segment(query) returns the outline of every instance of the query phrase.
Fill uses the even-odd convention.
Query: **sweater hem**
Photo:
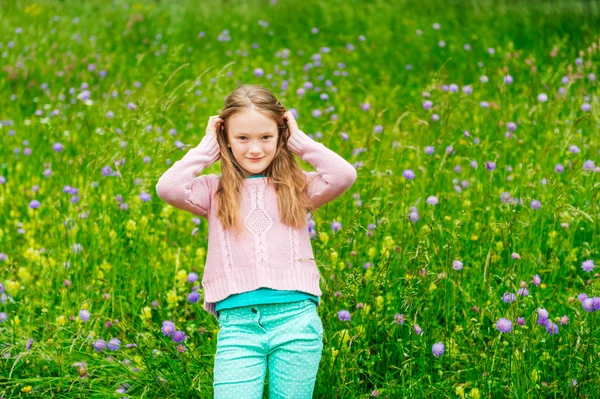
[[[310,271],[303,271],[296,268],[281,269],[279,268],[253,268],[249,269],[238,270],[233,273],[202,283],[204,291],[204,303],[203,308],[210,313],[216,318],[216,302],[221,301],[231,295],[255,290],[259,288],[264,287],[279,290],[295,290],[305,292],[317,296],[321,296],[322,292],[319,285],[321,274]]]

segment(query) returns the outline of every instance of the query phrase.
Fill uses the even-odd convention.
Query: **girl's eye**
[[[248,137],[244,136],[239,137],[242,139],[246,139]],[[270,136],[263,136],[263,138],[268,137],[266,138],[270,138],[273,136],[268,135]]]

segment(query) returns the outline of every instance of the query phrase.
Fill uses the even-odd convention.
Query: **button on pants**
[[[314,301],[308,299],[295,302],[275,304],[263,304],[226,309],[219,311],[220,330],[217,335],[217,347],[214,365],[214,379],[213,386],[215,399],[262,399],[265,379],[268,369],[268,399],[303,399],[312,398],[315,383],[323,348],[323,326]]]

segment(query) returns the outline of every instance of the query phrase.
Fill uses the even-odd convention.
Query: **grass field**
[[[219,114],[225,97],[241,83],[264,84],[296,116],[300,129],[353,163],[359,176],[351,190],[316,212],[312,244],[322,276],[323,295],[318,310],[325,328],[323,353],[314,398],[600,398],[600,273],[600,164],[600,2],[596,1],[240,1],[0,1],[0,398],[212,398],[212,372],[218,320],[187,299],[203,270],[207,245],[206,221],[165,204],[154,191],[159,176],[202,139],[209,116]],[[179,344],[160,332],[163,320],[172,320],[187,338]],[[218,161],[205,173],[221,173]]]

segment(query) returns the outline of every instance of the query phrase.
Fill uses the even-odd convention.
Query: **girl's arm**
[[[206,217],[211,208],[211,196],[218,177],[214,175],[195,176],[220,158],[220,149],[216,138],[212,135],[206,135],[197,146],[189,150],[185,156],[171,166],[159,179],[156,188],[158,196],[166,202],[173,206],[200,216]]]
[[[316,172],[305,172],[307,177],[308,185],[306,191],[308,198],[318,207],[323,205],[337,198],[353,185],[357,177],[356,169],[342,157],[322,144],[313,140],[301,130],[294,128],[292,133],[287,143],[289,149],[303,160],[310,163],[316,170]]]

